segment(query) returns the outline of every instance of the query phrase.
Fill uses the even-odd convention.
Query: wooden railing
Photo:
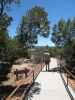
[[[71,76],[74,80],[75,79],[75,75],[70,71],[69,70],[66,66],[65,67],[63,63],[62,65],[60,59],[59,62],[60,60],[59,65],[60,69],[60,73],[62,73],[62,68],[66,76],[66,83],[68,87],[69,79]]]
[[[24,99],[27,92],[31,86],[34,82],[38,75],[40,73],[44,66],[44,63],[40,64],[38,64],[36,68],[35,66],[35,68],[29,75],[26,79],[17,81],[16,85],[17,83],[17,86],[12,92],[6,99],[7,100],[23,100]],[[22,92],[21,96],[17,96],[15,95],[17,90],[18,92],[19,90],[20,89],[22,85],[27,85],[23,92]]]
[[[67,87],[69,82],[69,77],[73,77],[71,78],[75,79],[75,75],[70,72],[67,67],[64,67],[65,73],[66,71],[67,83]]]

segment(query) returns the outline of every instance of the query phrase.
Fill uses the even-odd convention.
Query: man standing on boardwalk
[[[46,67],[46,71],[47,71],[51,70],[49,68],[50,57],[50,54],[49,53],[45,53],[44,59]]]

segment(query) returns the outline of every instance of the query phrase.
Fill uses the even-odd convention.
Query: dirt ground
[[[75,80],[74,79],[70,79],[69,77],[69,84],[72,88],[75,92]]]
[[[33,64],[31,63],[25,63],[21,64],[17,64],[12,66],[10,73],[9,72],[7,78],[8,76],[8,80],[2,82],[2,85],[6,86],[7,85],[15,86],[16,81],[16,77],[14,73],[14,72],[17,68],[17,70],[22,70],[26,68],[30,70],[34,69],[32,67]]]

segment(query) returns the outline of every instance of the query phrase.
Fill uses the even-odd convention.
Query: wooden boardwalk
[[[40,84],[40,87],[38,87],[37,88],[38,91],[38,88],[40,88],[40,90],[38,94],[36,93],[34,93],[33,88],[32,86],[30,93],[28,94],[28,99],[26,100],[70,100],[70,98],[66,90],[60,75],[60,73],[54,72],[45,72],[45,69],[42,69],[44,70],[40,73],[35,82],[36,83]],[[57,67],[57,63],[56,59],[51,59],[50,68],[54,68]],[[31,92],[32,94],[31,96],[30,94]]]
[[[75,100],[75,99],[71,98],[68,92],[68,90],[67,92],[62,78],[60,73],[58,72],[46,72],[46,70],[44,64],[41,64],[40,66],[40,64],[35,68],[34,73],[32,72],[27,79],[28,80],[22,80],[18,81],[17,85],[18,83],[18,85],[15,89],[8,97],[6,100]],[[57,62],[57,60],[53,58],[51,60],[50,66],[49,64],[50,68],[51,69],[58,67]],[[31,84],[34,83],[33,85]],[[35,79],[35,83],[34,81]],[[34,86],[35,84],[35,88]],[[27,91],[27,95],[26,93]]]

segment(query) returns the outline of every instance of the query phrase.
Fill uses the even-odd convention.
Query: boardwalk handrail
[[[44,65],[43,62],[40,67],[40,69],[38,64],[38,68],[37,68],[36,66],[35,70],[32,71],[32,73],[30,73],[28,78],[24,81],[23,82],[22,84],[22,81],[19,82],[19,84],[13,91],[6,99],[7,100],[11,100],[11,96],[12,98],[15,93],[20,87],[20,86],[27,81],[31,84],[30,85],[29,88],[34,81],[42,69]],[[23,100],[24,96],[24,95],[26,92],[26,90],[25,90],[20,98],[20,99],[17,100]],[[36,69],[39,69],[40,70],[38,70]],[[37,72],[36,73],[36,71],[37,71]]]
[[[75,76],[65,67],[64,66],[65,71],[73,78],[75,79]]]
[[[69,84],[71,88],[72,84],[70,80],[70,76],[71,77],[74,79],[75,79],[75,75],[67,68],[68,67],[63,64],[61,64],[60,67],[60,74],[65,87],[69,95],[71,100],[75,100],[74,96],[70,88],[69,89]],[[65,75],[61,73],[61,68],[64,68],[65,74]]]
[[[60,61],[63,61],[59,59],[59,63],[57,64],[60,64],[60,74],[61,72],[61,68],[64,68],[65,73],[66,71],[67,77],[67,87],[68,85],[68,81],[70,75],[73,79],[75,79],[75,75],[70,71],[69,70],[66,66],[67,65],[65,65]]]
[[[30,73],[28,78],[24,81],[23,82],[22,84],[22,81],[19,82],[19,86],[18,84],[17,86],[10,94],[7,98],[6,100],[11,100],[11,98],[20,87],[24,82],[25,83],[31,76],[32,78],[32,73]]]
[[[61,72],[61,68],[65,68],[64,69],[66,72],[68,74],[73,78],[75,79],[75,78],[74,74],[71,73],[66,66],[67,65],[65,65],[62,63],[60,62],[63,60],[58,59],[57,62],[58,60],[58,65],[60,65],[60,70]]]

